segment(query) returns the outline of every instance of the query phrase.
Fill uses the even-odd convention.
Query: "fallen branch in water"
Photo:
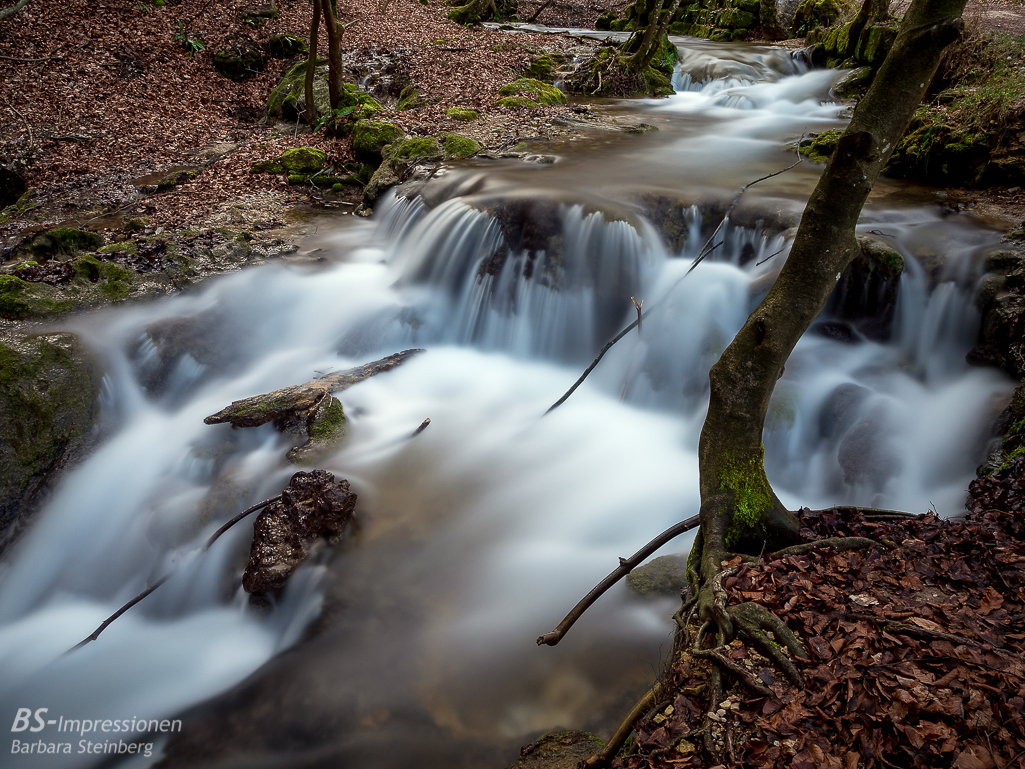
[[[102,632],[112,623],[132,607],[143,600],[172,577],[176,571],[171,571],[160,578],[135,597],[121,607],[96,628],[94,632],[66,652],[68,654],[97,639]],[[249,515],[273,503],[281,500],[281,496],[279,495],[251,506],[231,519],[218,529],[207,541],[200,552],[206,552],[222,534]]]
[[[345,371],[327,375],[299,385],[294,385],[271,392],[235,401],[220,411],[203,419],[207,425],[229,423],[236,428],[253,427],[272,422],[279,431],[299,434],[307,438],[306,442],[288,451],[288,459],[294,463],[311,464],[345,438],[346,429],[345,419],[341,404],[332,394],[352,386],[372,376],[389,371],[424,350],[410,349]]]
[[[673,539],[699,525],[699,516],[693,516],[669,528],[648,543],[628,559],[620,558],[620,566],[593,588],[571,611],[554,630],[537,638],[537,645],[556,645],[588,608],[605,592],[634,569],[650,555]]]

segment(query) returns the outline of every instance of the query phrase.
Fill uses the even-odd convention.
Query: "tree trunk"
[[[330,0],[319,0],[323,13],[328,39],[328,47],[329,73],[328,77],[330,106],[332,110],[337,109],[342,93],[342,72],[340,46],[341,36],[341,31],[336,19],[335,11]]]
[[[763,548],[771,550],[797,539],[798,519],[780,504],[764,473],[762,433],[766,411],[774,387],[794,346],[825,304],[845,268],[858,252],[854,233],[861,209],[882,169],[909,122],[935,72],[945,47],[958,37],[965,0],[914,0],[891,50],[869,90],[856,109],[807,206],[788,259],[772,288],[710,372],[711,397],[699,444],[701,527],[689,567],[696,596],[702,590],[702,614],[712,620],[708,586],[722,571],[722,562],[728,553],[759,553]],[[716,619],[720,626],[730,623],[722,609]]]
[[[321,11],[320,6],[321,0],[313,0],[313,11],[310,31],[309,46],[309,52],[304,84],[305,104],[305,118],[309,126],[314,126],[319,116],[317,112],[314,95],[314,83],[317,60],[318,41]]]
[[[635,72],[640,72],[648,67],[658,51],[668,28],[680,5],[680,0],[672,0],[668,10],[663,13],[664,3],[659,6],[659,12],[653,14],[646,29],[639,48],[629,60],[629,68]]]

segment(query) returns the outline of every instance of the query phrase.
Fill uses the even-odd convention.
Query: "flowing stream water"
[[[603,728],[649,685],[671,643],[673,599],[638,599],[620,585],[599,602],[556,649],[533,645],[592,585],[655,534],[698,511],[696,446],[707,397],[707,370],[743,322],[786,257],[792,225],[822,168],[807,162],[750,190],[750,214],[726,225],[714,256],[683,277],[738,187],[795,162],[784,146],[806,133],[842,126],[841,106],[827,96],[836,72],[810,71],[787,51],[687,40],[672,98],[617,107],[661,129],[641,136],[601,131],[538,148],[557,163],[477,162],[443,173],[413,200],[388,196],[372,220],[339,219],[319,262],[261,267],[214,280],[190,295],[83,316],[70,324],[104,361],[102,416],[106,438],[87,460],[68,475],[0,570],[0,700],[4,719],[20,708],[48,708],[49,719],[181,719],[186,750],[171,754],[171,766],[503,766],[539,731],[559,726]],[[765,433],[768,475],[782,500],[792,507],[848,503],[958,515],[994,416],[1014,385],[1006,376],[964,363],[980,322],[971,302],[980,259],[999,237],[973,218],[945,212],[929,190],[883,181],[863,213],[862,226],[906,257],[890,336],[806,334],[777,386]],[[413,346],[427,350],[401,367],[340,393],[350,425],[347,444],[320,465],[353,485],[362,529],[348,545],[318,553],[269,607],[252,607],[238,585],[252,535],[248,523],[236,527],[205,554],[196,549],[221,523],[250,504],[280,492],[296,469],[283,460],[289,441],[269,426],[244,431],[202,421],[232,400],[297,383]],[[85,767],[119,759],[82,752],[80,740],[114,744],[127,733],[60,733],[52,726],[8,737],[72,744],[71,756],[0,755],[3,767]],[[608,339],[633,318],[632,295],[654,309],[561,408],[541,418]],[[89,646],[63,655],[121,604],[173,567],[176,575]],[[525,210],[544,247],[509,243],[501,225]],[[675,229],[668,241],[649,203],[662,199]],[[160,752],[160,734],[152,756],[128,757],[119,765],[148,766]],[[690,540],[680,539],[662,552],[686,552]],[[420,436],[408,438],[426,416],[433,422]]]

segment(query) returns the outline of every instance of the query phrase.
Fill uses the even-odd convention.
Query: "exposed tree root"
[[[606,577],[581,600],[554,630],[537,638],[537,644],[553,646],[557,644],[588,608],[605,592],[658,549],[679,535],[698,526],[698,517],[694,516],[671,527],[652,540],[628,559],[620,558],[620,566]]]
[[[773,552],[772,556],[799,555],[823,548],[829,547],[839,550],[847,550],[865,548],[883,544],[879,541],[858,537],[831,537],[787,547]]]

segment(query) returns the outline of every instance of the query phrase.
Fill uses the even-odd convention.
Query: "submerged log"
[[[352,386],[374,375],[389,371],[424,350],[409,349],[345,371],[332,374],[298,385],[294,385],[271,392],[235,401],[220,411],[203,419],[207,425],[229,423],[236,428],[253,427],[272,422],[278,430],[308,438],[305,443],[289,451],[288,460],[296,464],[312,464],[343,440],[347,430],[346,420],[340,401],[331,394]]]
[[[323,537],[333,543],[338,541],[348,526],[354,523],[354,511],[357,495],[350,491],[347,480],[336,481],[332,473],[321,470],[296,473],[278,500],[265,507],[254,523],[254,533],[249,560],[243,578],[243,588],[250,593],[260,593],[280,589],[299,565],[307,558],[316,542]]]

